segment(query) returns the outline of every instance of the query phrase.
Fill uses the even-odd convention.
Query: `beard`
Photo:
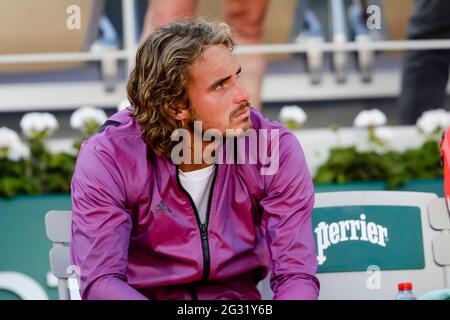
[[[236,132],[233,135],[237,137],[245,134],[245,132],[254,127],[249,116],[246,125],[242,128],[238,128],[228,127],[232,123],[236,116],[247,108],[252,108],[249,102],[245,102],[240,105],[237,109],[230,113],[229,118],[229,123],[223,126],[227,126],[226,129],[222,130],[213,126],[207,126],[205,122],[198,115],[192,107],[190,113],[189,119],[186,123],[186,129],[200,137],[202,137],[205,132],[210,129],[220,130],[225,137],[226,131],[234,130]],[[202,122],[201,131],[198,126],[195,126],[195,122]]]

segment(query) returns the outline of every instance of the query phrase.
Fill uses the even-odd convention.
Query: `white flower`
[[[9,160],[13,161],[17,161],[21,159],[28,159],[30,155],[30,151],[27,145],[21,143],[17,145],[16,146],[16,147],[10,149],[9,152],[8,156]]]
[[[20,122],[20,126],[25,136],[29,137],[33,132],[41,132],[48,131],[50,134],[57,130],[59,126],[57,120],[53,114],[47,113],[32,112],[24,115]]]
[[[289,121],[293,121],[299,124],[300,125],[304,123],[307,119],[307,116],[303,109],[298,106],[294,105],[290,105],[292,106],[285,106],[281,108],[279,118],[281,122],[285,123]]]
[[[375,126],[373,127],[381,126],[385,125],[387,123],[387,119],[385,114],[381,111],[378,109],[373,109],[369,110],[364,110],[359,113],[355,118],[353,124],[355,127],[362,128],[366,128],[370,126]]]
[[[23,144],[16,132],[3,126],[0,130],[0,157],[3,157],[3,152],[1,151],[6,151],[6,156],[9,160],[13,161],[17,161],[23,158],[29,158],[29,150],[27,146]]]
[[[125,109],[131,105],[128,99],[123,99],[117,106],[117,110],[119,111],[123,111],[121,110]]]
[[[379,127],[375,129],[374,133],[375,137],[376,137],[384,142],[390,141],[393,137],[394,136],[393,133],[392,129],[391,129],[387,127]]]
[[[90,106],[86,106],[78,109],[71,115],[70,122],[71,127],[79,130],[83,130],[87,122],[94,122],[100,125],[106,121],[107,117],[106,113],[102,109],[96,108]]]
[[[425,111],[417,121],[416,126],[426,134],[432,134],[440,130],[445,130],[450,124],[450,114],[443,109],[435,109],[431,110]]]

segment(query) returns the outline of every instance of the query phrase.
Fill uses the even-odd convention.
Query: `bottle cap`
[[[401,291],[411,291],[412,289],[412,283],[408,282],[409,283],[398,283],[398,290]]]

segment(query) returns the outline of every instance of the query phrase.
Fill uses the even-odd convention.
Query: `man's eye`
[[[215,88],[215,90],[219,90],[223,88],[225,84],[223,83],[219,83],[221,84],[217,84]]]

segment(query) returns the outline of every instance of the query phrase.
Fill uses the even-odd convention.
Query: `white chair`
[[[450,281],[450,216],[447,214],[442,214],[448,211],[448,207],[444,198],[439,198],[432,201],[429,206],[429,219],[431,227],[435,230],[439,231],[441,233],[433,239],[433,253],[435,261],[438,265],[445,267],[445,273],[447,282],[447,286]]]
[[[397,292],[397,284],[401,282],[412,282],[416,296],[432,291],[450,287],[450,221],[444,201],[432,193],[388,191],[348,191],[342,192],[317,193],[313,215],[313,223],[319,264],[318,275],[321,285],[319,299],[394,299]],[[259,286],[264,299],[270,299],[272,295],[267,277]]]
[[[51,273],[58,279],[58,292],[60,300],[79,300],[80,298],[77,279],[79,272],[75,266],[71,265],[70,252],[69,244],[71,235],[71,221],[72,215],[71,211],[54,211],[56,210],[47,212],[45,217],[46,235],[53,245],[49,253]]]
[[[318,277],[321,284],[320,299],[394,299],[397,292],[397,282],[412,282],[416,296],[432,291],[450,287],[450,220],[445,201],[432,193],[387,191],[346,191],[341,192],[317,193],[313,215],[313,226],[316,237],[316,246],[319,264]],[[50,254],[50,264],[52,273],[58,278],[58,289],[60,300],[80,299],[77,280],[78,270],[71,265],[69,244],[71,231],[71,211],[49,211],[45,218],[47,235],[53,244]],[[268,276],[258,286],[264,299],[272,299]]]

